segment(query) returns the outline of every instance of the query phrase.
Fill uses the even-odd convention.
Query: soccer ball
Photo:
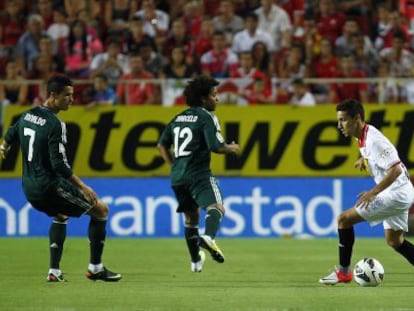
[[[381,263],[377,260],[371,257],[367,257],[362,259],[356,263],[353,273],[354,279],[358,285],[365,287],[374,287],[379,285],[383,281],[384,275],[384,269]]]

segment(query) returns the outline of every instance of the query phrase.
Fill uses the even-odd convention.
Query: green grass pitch
[[[356,283],[325,286],[319,284],[318,279],[328,273],[337,261],[337,239],[322,239],[300,240],[286,238],[274,239],[217,239],[226,257],[224,265],[215,262],[208,256],[202,273],[192,273],[184,239],[107,239],[104,261],[107,267],[123,274],[124,278],[118,283],[92,282],[85,278],[88,256],[88,243],[86,238],[67,238],[62,262],[62,267],[69,282],[48,284],[46,280],[48,257],[47,238],[0,238],[0,310],[5,311],[135,311],[190,310],[199,311],[210,310],[243,311],[345,310],[400,311],[414,310],[414,268],[399,255],[388,247],[383,239],[357,239],[354,250],[353,264],[362,257],[371,256],[380,260],[385,268],[385,281],[377,288],[361,288]]]

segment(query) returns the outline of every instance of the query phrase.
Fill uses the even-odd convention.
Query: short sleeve
[[[372,147],[372,152],[374,153],[375,157],[377,160],[377,166],[385,170],[387,170],[394,165],[399,162],[400,162],[400,159],[396,150],[394,146],[389,142],[385,140],[377,140],[379,141],[375,141]]]

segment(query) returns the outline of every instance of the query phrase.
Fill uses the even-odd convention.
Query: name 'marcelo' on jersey
[[[66,157],[65,146],[67,142],[66,127],[65,123],[59,120],[55,113],[45,107],[40,106],[33,108],[22,114],[16,123],[8,129],[4,138],[8,143],[19,142],[22,150],[23,160],[23,169],[22,178],[23,188],[28,200],[43,198],[48,190],[59,177],[69,178],[73,173]]]
[[[184,184],[212,174],[210,168],[211,152],[216,152],[220,147],[224,146],[224,140],[222,136],[220,126],[217,117],[212,113],[201,107],[191,107],[175,116],[166,127],[161,136],[159,143],[169,149],[173,146],[173,161],[171,169],[171,181],[172,185]]]

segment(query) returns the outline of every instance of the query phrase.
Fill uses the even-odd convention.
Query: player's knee
[[[397,237],[387,237],[387,242],[388,246],[392,247],[394,249],[398,249],[404,241],[404,238],[399,236]]]
[[[99,200],[93,209],[93,211],[92,215],[97,218],[102,219],[106,219],[109,213],[109,208],[107,204],[106,204],[101,200]]]
[[[395,250],[399,248],[401,246],[402,242],[402,241],[399,240],[401,239],[387,239],[386,241],[388,246],[389,246]]]
[[[225,213],[225,209],[223,205],[221,204],[214,204],[209,206],[208,206],[206,210],[208,212],[210,210],[214,209],[218,211],[223,217]]]
[[[352,224],[349,223],[349,220],[346,213],[341,213],[337,218],[337,220],[338,228],[341,229],[347,228],[351,226]]]
[[[69,217],[65,215],[61,214],[58,214],[55,216],[53,221],[59,223],[66,223],[68,221]]]
[[[185,215],[185,224],[192,225],[198,225],[199,221],[199,210],[192,212],[186,212]]]

